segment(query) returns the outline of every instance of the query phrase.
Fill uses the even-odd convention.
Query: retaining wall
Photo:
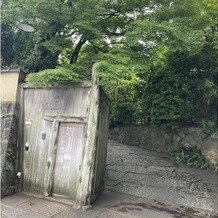
[[[145,149],[150,150],[161,152],[167,152],[171,148],[175,146],[181,145],[188,146],[188,145],[192,146],[196,146],[201,149],[202,152],[209,161],[212,167],[218,163],[218,140],[216,131],[202,128],[196,128],[192,127],[186,128],[182,128],[177,132],[169,131],[158,128],[154,128],[143,126],[127,126],[123,127],[117,127],[110,130],[109,140],[114,140],[125,144],[137,146],[141,147]]]
[[[1,102],[0,107],[1,105],[1,197],[14,194],[16,190],[16,186],[17,180],[16,175],[18,170],[17,168],[18,142],[17,144],[18,138],[18,130],[19,108],[18,103],[8,102]]]

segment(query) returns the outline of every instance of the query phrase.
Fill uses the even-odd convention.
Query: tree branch
[[[90,40],[89,39],[90,44],[94,47],[96,51],[100,51],[104,52],[106,51],[102,48],[96,45]]]
[[[117,10],[116,12],[112,12],[108,13],[100,14],[100,17],[104,19],[105,20],[109,19],[110,18],[115,16],[119,16],[120,14]]]
[[[76,46],[76,47],[73,51],[70,58],[70,64],[76,63],[79,53],[82,47],[85,43],[87,41],[84,36],[81,36],[81,37],[77,45]]]
[[[111,32],[108,30],[106,30],[106,33],[113,36],[124,36],[124,32],[116,33],[118,32]]]

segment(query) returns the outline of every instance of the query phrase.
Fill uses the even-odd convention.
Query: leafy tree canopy
[[[77,78],[89,76],[93,58],[100,61],[98,70],[101,81],[112,101],[112,114],[111,125],[138,124],[146,124],[168,128],[175,128],[186,125],[198,125],[205,119],[215,123],[217,104],[217,79],[218,21],[218,8],[216,0],[152,0],[111,0],[52,0],[48,1],[42,0],[3,0],[2,7],[2,65],[16,65],[21,66],[29,72],[36,72],[61,65],[61,69],[70,68],[72,72],[81,74]],[[27,23],[33,25],[36,31],[30,34],[16,29],[17,22]]]

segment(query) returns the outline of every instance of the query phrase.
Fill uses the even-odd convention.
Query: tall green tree
[[[73,1],[68,0],[64,1],[60,0],[53,0],[49,1],[43,0],[25,0],[21,1],[11,0],[7,1],[3,1],[2,8],[2,18],[3,22],[14,29],[17,22],[27,23],[33,25],[36,30],[35,34],[30,37],[34,46],[28,47],[30,51],[34,50],[38,53],[43,50],[41,53],[46,57],[45,50],[48,49],[51,53],[47,54],[57,61],[57,54],[61,55],[63,50],[67,49],[68,52],[64,54],[68,59],[68,63],[72,64],[77,62],[82,47],[86,44],[91,44],[95,53],[107,51],[110,44],[116,43],[117,37],[124,35],[125,30],[125,26],[131,19],[126,13],[132,13],[133,10],[139,10],[143,2],[148,4],[149,1],[127,1],[126,2],[120,1],[93,0]],[[15,37],[19,35],[19,31],[14,31],[13,34]],[[6,43],[4,35],[3,37],[3,44]],[[20,59],[15,61],[19,64],[21,63]],[[8,54],[3,54],[3,60]],[[24,51],[22,53],[26,54],[28,52]],[[40,60],[37,65],[41,65]],[[30,54],[32,57],[32,51],[27,56]],[[12,39],[11,43],[15,43]],[[12,58],[11,63],[14,62]],[[13,53],[14,49],[10,52]],[[22,40],[26,40],[23,37]]]
[[[8,41],[14,42],[9,46],[11,53],[3,49],[2,62],[9,64],[14,63],[36,72],[46,68],[53,68],[57,65],[61,65],[85,76],[89,76],[93,58],[100,60],[98,71],[101,81],[112,100],[112,125],[122,125],[130,123],[138,124],[145,123],[150,125],[168,127],[172,128],[177,126],[198,124],[202,118],[214,120],[217,105],[216,96],[217,82],[216,78],[217,70],[217,51],[218,47],[217,18],[217,7],[216,0],[185,0],[181,1],[175,0],[129,0],[125,1],[121,0],[112,1],[102,0],[78,0],[74,1],[68,0],[53,0],[49,1],[41,0],[24,0],[20,1],[8,0],[3,2],[2,9],[2,18],[6,31],[2,31],[3,47],[6,48]],[[16,22],[21,22],[33,25],[36,30],[33,34],[22,33],[16,29]],[[16,45],[16,38],[19,42]]]
[[[138,59],[132,64],[133,57],[130,52],[128,65],[132,69],[136,69],[135,75],[138,79],[138,84],[137,88],[142,94],[133,97],[139,99],[137,109],[142,118],[144,114],[144,123],[155,126],[161,126],[165,128],[176,128],[189,125],[200,125],[203,119],[211,120],[215,126],[217,118],[217,103],[216,99],[217,93],[217,27],[217,7],[214,1],[199,1],[185,0],[183,1],[155,1],[153,9],[149,6],[146,13],[138,14],[136,19],[127,26],[125,36],[126,44],[130,50],[134,52]],[[128,114],[131,110],[126,109],[127,113],[122,113],[122,120],[130,120]],[[139,63],[143,71],[136,67]],[[116,66],[111,67],[114,73]],[[105,72],[110,70],[106,68]],[[121,95],[118,99],[122,99]],[[142,119],[134,119],[138,121]],[[138,88],[143,86],[144,88]],[[121,100],[120,104],[123,104]]]

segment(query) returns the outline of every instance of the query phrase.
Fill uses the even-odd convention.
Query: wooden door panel
[[[59,128],[59,132],[58,137],[57,148],[56,161],[54,175],[54,193],[65,195],[69,195],[74,197],[76,194],[77,186],[79,178],[79,167],[82,155],[82,151],[83,149],[85,136],[84,135],[84,129],[85,125],[82,123],[67,123],[61,122]]]

